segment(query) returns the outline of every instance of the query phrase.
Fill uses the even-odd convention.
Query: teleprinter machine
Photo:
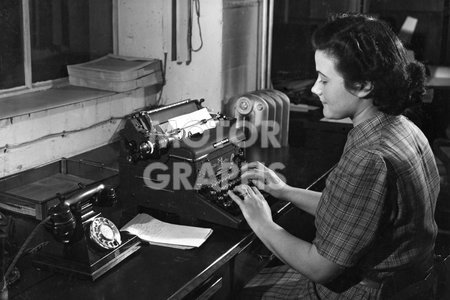
[[[242,128],[236,128],[234,120],[220,114],[210,114],[202,105],[203,100],[185,100],[177,103],[146,111],[141,111],[129,116],[121,132],[121,146],[119,158],[120,193],[122,201],[132,201],[140,208],[147,208],[163,212],[172,213],[193,224],[200,220],[235,228],[245,227],[245,221],[238,207],[228,195],[228,191],[240,183],[240,168],[245,159],[245,135]]]

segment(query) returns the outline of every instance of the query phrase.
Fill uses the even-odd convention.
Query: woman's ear
[[[355,95],[360,98],[364,98],[370,94],[373,89],[373,86],[372,82],[368,81],[360,83],[358,83],[356,84]]]

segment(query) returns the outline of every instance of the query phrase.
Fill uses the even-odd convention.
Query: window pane
[[[32,77],[33,83],[67,76],[67,65],[85,62],[112,52],[113,45],[112,36],[112,0],[30,0],[31,33]]]
[[[22,12],[21,1],[13,0],[0,0],[0,26],[1,30],[0,39],[0,89],[5,89],[17,86],[23,86],[24,84],[23,49],[22,30],[21,23],[22,25]]]

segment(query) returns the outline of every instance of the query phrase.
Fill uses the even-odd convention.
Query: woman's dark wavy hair
[[[343,77],[345,81],[345,87],[350,90],[357,88],[361,83],[372,82],[373,89],[366,98],[373,98],[373,103],[381,111],[391,115],[399,115],[407,108],[420,102],[425,90],[424,84],[425,80],[425,68],[420,62],[408,60],[406,50],[399,39],[385,22],[372,17],[360,14],[340,14],[334,16],[323,26],[316,30],[312,37],[312,41],[314,49],[324,51],[336,60],[336,69]]]

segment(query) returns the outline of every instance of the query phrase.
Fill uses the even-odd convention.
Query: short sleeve
[[[316,212],[316,236],[314,243],[320,255],[340,265],[348,267],[355,265],[366,252],[374,241],[381,221],[387,190],[387,167],[382,157],[372,152],[355,150],[346,153],[328,179]]]

